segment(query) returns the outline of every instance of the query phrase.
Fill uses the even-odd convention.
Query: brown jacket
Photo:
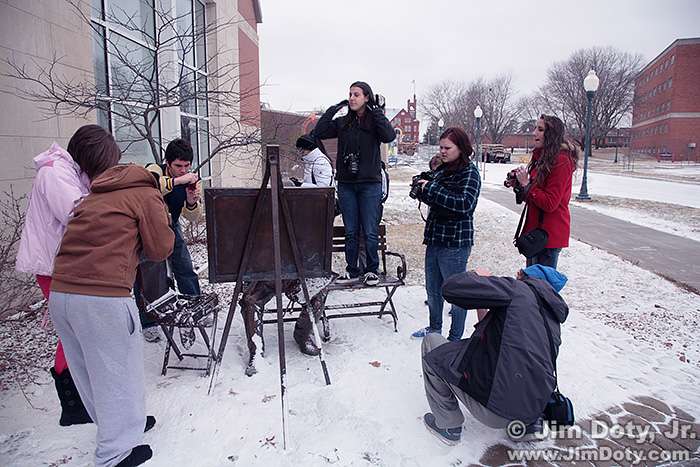
[[[142,251],[153,261],[163,261],[173,252],[174,234],[168,224],[167,211],[154,178],[145,168],[134,165],[117,165],[107,170],[92,182],[90,195],[76,208],[74,218],[70,220],[55,262],[51,291],[97,296],[118,297],[129,297]]]

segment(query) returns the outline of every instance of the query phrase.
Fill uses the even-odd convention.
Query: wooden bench
[[[336,291],[368,290],[375,289],[382,292],[378,300],[368,301],[351,301],[347,303],[324,303],[323,319],[355,317],[390,314],[393,319],[396,332],[398,319],[395,306],[393,302],[393,297],[399,287],[405,284],[404,280],[407,272],[405,256],[403,254],[390,251],[387,247],[386,228],[384,224],[379,224],[378,229],[378,251],[380,262],[378,273],[379,283],[374,286],[365,285],[361,280],[345,283],[338,283],[335,277],[326,288],[330,297]],[[344,253],[345,243],[345,230],[343,226],[333,226],[332,253]],[[301,306],[297,303],[290,303],[285,308],[286,312],[301,311]],[[394,262],[396,266],[395,276],[388,269]],[[283,321],[295,321],[296,317],[286,316]],[[361,236],[360,243],[360,251],[364,251],[364,241]],[[275,323],[275,319],[265,319],[264,324]],[[360,311],[347,311],[353,309],[363,309]],[[272,312],[276,310],[269,309],[265,311]],[[391,258],[395,258],[392,262]]]

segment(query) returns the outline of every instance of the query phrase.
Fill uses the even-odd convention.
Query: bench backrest
[[[380,257],[380,266],[383,270],[382,273],[386,274],[386,257],[385,253],[387,249],[386,240],[386,228],[384,224],[380,224],[378,227],[378,250]],[[344,226],[333,226],[332,253],[343,253],[345,248],[345,230]],[[365,251],[364,238],[361,231],[360,234],[360,251]]]

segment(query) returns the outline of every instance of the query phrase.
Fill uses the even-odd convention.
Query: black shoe
[[[308,339],[299,344],[301,352],[306,355],[312,356],[316,356],[320,355],[321,351],[311,339]]]
[[[153,453],[149,445],[138,445],[131,450],[130,454],[116,465],[116,467],[132,467],[137,466],[143,463],[151,458]]]
[[[62,413],[59,422],[60,426],[68,426],[76,424],[84,424],[93,422],[86,410],[80,397],[74,382],[68,368],[64,370],[59,374],[51,367],[50,372],[55,381],[55,385],[62,408]]]
[[[154,416],[148,415],[146,419],[145,430],[144,428],[144,433],[147,432],[153,428],[156,423],[156,420]]]

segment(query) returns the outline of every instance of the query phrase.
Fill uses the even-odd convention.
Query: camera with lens
[[[413,176],[412,180],[411,189],[408,195],[413,199],[417,199],[420,194],[422,190],[421,184],[419,182],[423,180],[431,181],[434,180],[436,172],[431,170],[432,171],[423,172],[418,175]]]
[[[504,186],[508,188],[519,188],[521,185],[517,178],[517,169],[513,169],[506,175],[506,179],[504,182]]]
[[[356,177],[359,171],[359,158],[357,154],[353,153],[345,154],[344,161],[351,176]]]

